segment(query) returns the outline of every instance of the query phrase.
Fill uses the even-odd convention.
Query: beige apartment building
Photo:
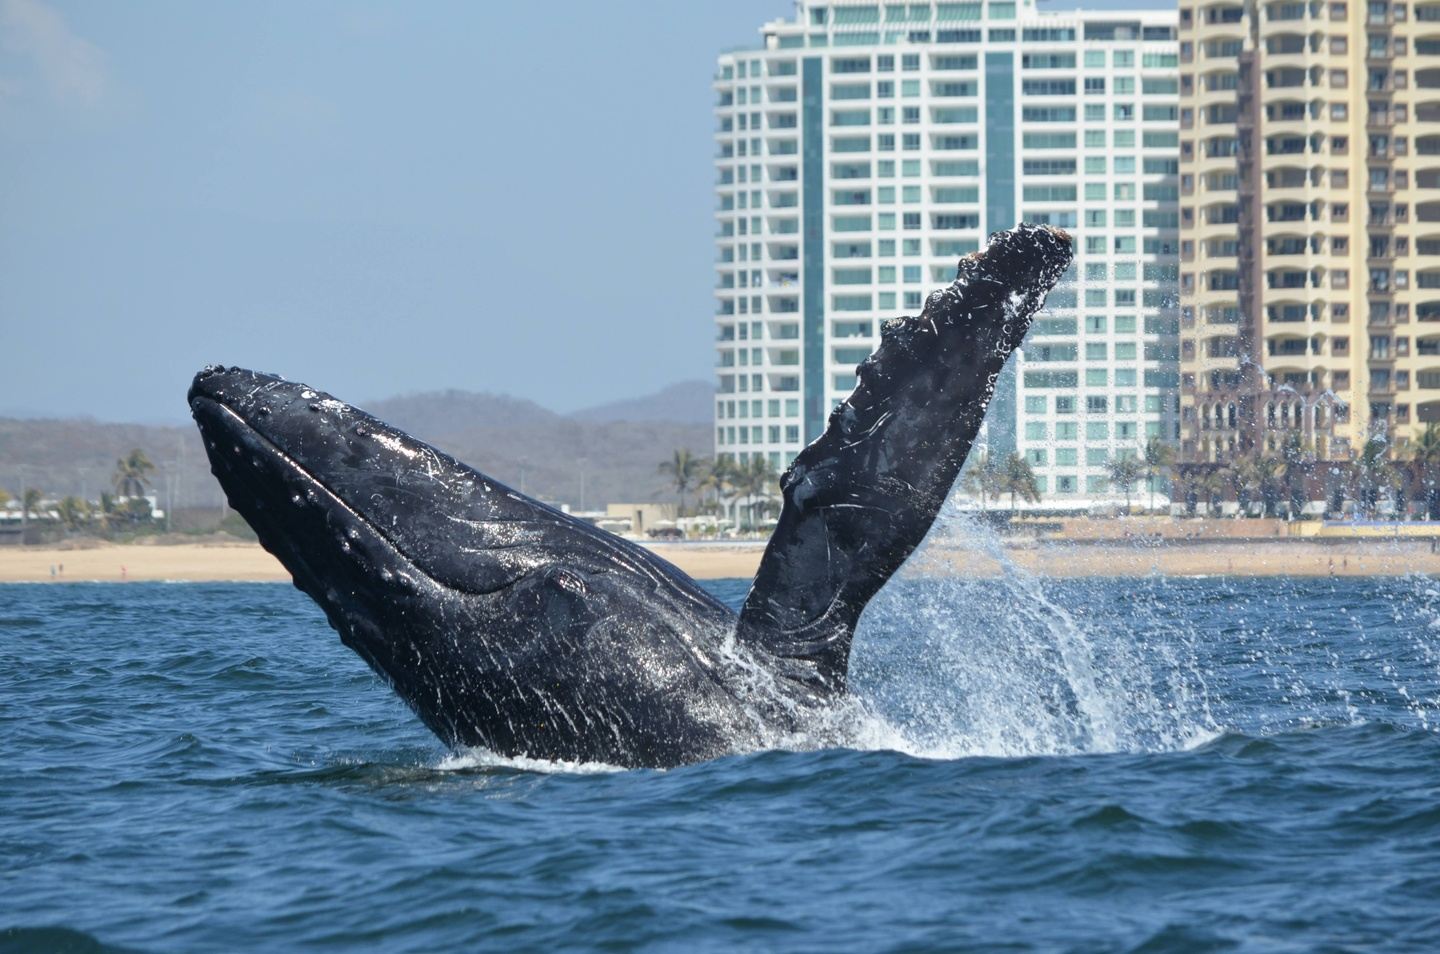
[[[1440,0],[1418,2],[1182,0],[1179,8],[1180,90],[1180,304],[1181,460],[1194,464],[1227,461],[1253,450],[1276,451],[1299,434],[1323,460],[1351,460],[1372,433],[1383,432],[1397,450],[1428,422],[1440,420]]]

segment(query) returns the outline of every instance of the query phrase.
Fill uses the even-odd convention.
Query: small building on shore
[[[658,529],[675,526],[676,505],[651,502],[611,503],[606,505],[606,515],[607,521],[627,524],[625,532],[635,536],[643,537]]]

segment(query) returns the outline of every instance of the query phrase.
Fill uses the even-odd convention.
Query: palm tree
[[[1426,515],[1429,520],[1440,520],[1440,422],[1431,421],[1412,444],[1411,467],[1417,484],[1422,490]]]
[[[1168,473],[1175,460],[1174,446],[1157,437],[1152,437],[1147,442],[1143,451],[1143,474],[1148,484],[1150,495],[1149,509],[1153,512],[1155,505],[1156,484],[1158,479]]]
[[[1253,493],[1259,483],[1252,456],[1234,459],[1229,465],[1227,477],[1236,497],[1240,517],[1248,517],[1250,505],[1253,499]]]
[[[704,460],[696,457],[688,448],[674,449],[671,459],[660,463],[658,468],[659,472],[670,476],[679,498],[678,516],[685,516],[685,500],[687,491],[697,482],[704,470]]]
[[[782,474],[770,462],[768,458],[757,454],[752,459],[752,466],[757,472],[756,479],[759,484],[758,494],[761,498],[758,504],[762,515],[773,515],[778,517],[782,503],[780,484]]]
[[[144,496],[146,488],[150,486],[149,473],[155,470],[155,465],[151,463],[143,450],[135,448],[126,457],[118,460],[115,472],[112,478],[117,495],[124,497],[139,497]]]
[[[1121,490],[1125,496],[1126,515],[1130,514],[1131,502],[1131,492],[1134,485],[1141,477],[1144,471],[1141,461],[1127,453],[1123,453],[1119,456],[1110,458],[1105,465],[1109,482],[1113,488]]]
[[[39,508],[43,499],[43,492],[37,488],[32,487],[25,489],[22,500],[22,518],[37,518],[41,515]]]
[[[1197,492],[1206,498],[1206,516],[1214,516],[1229,482],[1225,474],[1220,470],[1212,470],[1199,479],[1197,486]]]
[[[1180,498],[1183,500],[1184,512],[1187,517],[1194,517],[1197,512],[1199,500],[1199,487],[1200,479],[1199,475],[1193,472],[1187,473],[1181,472],[1172,481],[1172,489],[1178,490]],[[1172,504],[1175,499],[1172,495]]]
[[[1403,521],[1407,519],[1409,514],[1410,499],[1409,495],[1410,483],[1408,475],[1404,468],[1392,466],[1389,470],[1389,488],[1394,505],[1394,519]]]
[[[770,465],[767,457],[761,453],[754,453],[748,462],[740,466],[737,479],[737,489],[742,492],[747,502],[746,508],[752,530],[755,522],[756,497],[768,497],[779,477]]]
[[[697,489],[702,497],[707,493],[712,495],[714,502],[708,507],[717,514],[722,511],[723,498],[728,494],[733,470],[733,460],[729,455],[722,453],[708,463],[697,484]]]
[[[1280,481],[1286,471],[1286,463],[1277,456],[1256,454],[1251,460],[1251,475],[1262,501],[1263,516],[1272,517],[1276,515],[1276,507],[1280,494]]]
[[[65,496],[56,507],[61,520],[67,529],[73,532],[79,530],[83,524],[89,521],[89,507],[86,502],[74,496]]]
[[[123,515],[133,524],[139,524],[153,519],[153,510],[148,499],[143,497],[133,497],[126,501],[123,507]]]
[[[1343,516],[1344,508],[1344,503],[1347,497],[1347,489],[1345,477],[1337,468],[1332,466],[1329,470],[1326,479],[1327,488],[1326,497],[1326,511],[1327,515],[1332,513],[1338,516]]]
[[[996,458],[986,448],[967,470],[964,479],[964,489],[969,494],[980,499],[982,513],[986,511],[989,499],[998,497],[1004,484],[1005,470],[1000,460]]]
[[[1374,434],[1366,441],[1356,462],[1357,476],[1357,491],[1355,495],[1357,502],[1367,515],[1372,515],[1377,504],[1381,488],[1385,485],[1388,480],[1390,467],[1385,458],[1389,447],[1388,442],[1378,434]]]
[[[1308,500],[1307,482],[1316,460],[1316,455],[1312,445],[1305,441],[1299,433],[1292,433],[1286,439],[1282,453],[1285,464],[1284,479],[1284,488],[1291,520],[1301,515]]]
[[[1029,503],[1039,503],[1040,495],[1037,481],[1031,466],[1021,454],[1013,452],[1004,459],[1000,488],[1001,492],[1008,493],[1010,500],[1010,512],[1015,513],[1017,496]]]

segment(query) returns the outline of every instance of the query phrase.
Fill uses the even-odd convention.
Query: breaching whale
[[[784,508],[739,616],[650,551],[533,500],[346,403],[298,383],[238,368],[207,367],[194,378],[188,400],[227,498],[349,645],[395,690],[449,747],[480,746],[503,755],[637,767],[666,767],[750,749],[799,729],[845,690],[850,642],[863,608],[922,540],[940,510],[978,433],[998,375],[1071,258],[1070,236],[1049,227],[1024,225],[992,235],[985,249],[961,260],[956,281],[929,297],[920,315],[885,322],[877,350],[857,368],[857,388],[830,414],[824,434],[800,452],[781,480]]]

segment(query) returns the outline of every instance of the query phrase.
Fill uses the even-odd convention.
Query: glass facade
[[[1050,505],[1083,507],[1096,497],[1114,498],[1104,481],[1104,460],[1139,450],[1151,436],[1174,440],[1177,426],[1178,74],[1175,12],[1040,13],[1030,4],[866,4],[801,2],[796,19],[765,25],[761,47],[720,56],[717,75],[716,451],[743,460],[759,453],[781,468],[822,428],[829,410],[853,389],[855,365],[877,344],[883,320],[920,311],[927,294],[953,280],[957,258],[981,248],[988,233],[1023,220],[1061,226],[1076,235],[1076,261],[1015,358],[987,419],[987,438],[998,451],[1016,450],[1032,462]]]

